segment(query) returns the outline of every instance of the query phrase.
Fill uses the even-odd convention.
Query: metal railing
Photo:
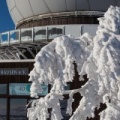
[[[14,30],[6,32],[0,34],[0,45],[3,46],[9,46],[15,44],[27,43],[34,42],[48,42],[55,38],[56,37],[63,35],[64,35],[64,26],[49,26],[45,27],[37,27],[27,28]]]

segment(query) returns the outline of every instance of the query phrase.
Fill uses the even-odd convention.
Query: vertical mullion
[[[9,91],[9,81],[7,84],[7,99],[6,97],[7,101],[7,120],[9,120],[10,116],[9,118],[10,114],[10,104]]]

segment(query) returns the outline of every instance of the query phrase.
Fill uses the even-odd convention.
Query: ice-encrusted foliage
[[[40,99],[34,100],[31,105],[31,108],[29,108],[27,113],[29,117],[29,120],[48,120],[46,119],[50,117],[48,110],[48,108],[52,108],[51,115],[52,120],[61,120],[63,118],[61,114],[60,108],[60,104],[59,101],[62,100],[63,100],[63,96],[59,94],[53,93],[51,93],[49,94],[44,97]]]
[[[44,116],[43,111],[45,112],[49,108],[52,108],[51,117],[52,120],[61,120],[62,118],[61,112],[60,109],[59,101],[63,99],[64,89],[67,84],[67,82],[71,82],[73,81],[74,73],[74,64],[72,63],[76,63],[77,67],[77,71],[80,73],[84,61],[86,61],[90,53],[90,49],[92,48],[88,47],[89,42],[90,44],[91,38],[88,34],[84,34],[80,39],[75,39],[71,36],[63,36],[55,39],[50,43],[43,48],[41,50],[37,55],[35,59],[34,69],[30,72],[30,77],[29,81],[32,81],[31,90],[31,96],[34,97],[38,97],[37,94],[41,92],[41,84],[43,84],[43,83],[47,85],[50,84],[52,87],[50,93],[46,96],[45,97],[38,100],[37,105],[33,105],[32,107],[28,109],[29,118],[30,120],[34,120],[38,118],[40,120],[45,120],[42,118],[46,118],[45,119],[49,116],[46,114]],[[73,105],[70,103],[69,101],[70,105]],[[70,108],[70,106],[67,107]],[[39,112],[39,113],[37,112],[38,110]]]
[[[29,81],[31,81],[33,82],[31,88],[31,95],[35,97],[37,97],[37,93],[41,92],[41,88],[40,85],[44,83],[45,84],[50,84],[53,86],[51,90],[51,91],[57,93],[62,93],[60,92],[64,91],[64,87],[65,87],[67,82],[72,82],[74,74],[74,67],[73,63],[75,62],[77,64],[79,73],[80,73],[84,61],[86,61],[88,56],[89,56],[90,52],[87,46],[89,40],[87,39],[87,35],[85,35],[79,40],[80,39],[75,39],[70,36],[63,36],[59,38],[57,38],[43,48],[41,50],[37,55],[35,59],[34,69],[30,72],[30,77]],[[86,39],[86,41],[81,40],[85,37]]]
[[[120,28],[120,8],[111,6],[105,14],[103,18],[99,18],[100,25],[99,26],[95,37],[93,41],[93,50],[87,61],[84,63],[83,68],[81,73],[82,75],[82,72],[87,74],[89,79],[89,82],[83,87],[84,90],[88,89],[89,92],[91,92],[91,90],[90,83],[94,86],[94,90],[96,91],[96,95],[94,96],[99,96],[97,97],[101,98],[96,101],[100,100],[99,102],[105,103],[107,105],[107,109],[106,109],[100,114],[101,120],[119,120],[120,118]],[[95,99],[92,98],[96,105]],[[87,85],[88,86],[89,84],[89,88],[85,86]],[[88,106],[86,106],[86,109],[88,109]],[[89,93],[92,95],[94,93]],[[90,100],[86,101],[89,102],[89,101]]]
[[[42,120],[46,120],[49,116],[48,109],[51,108],[51,120],[61,120],[62,116],[60,110],[60,105],[59,101],[63,99],[63,94],[69,94],[67,109],[67,113],[71,116],[70,120],[86,120],[87,118],[94,117],[94,113],[96,106],[98,109],[101,103],[106,103],[107,108],[100,113],[100,120],[120,120],[120,8],[111,6],[102,18],[99,18],[99,25],[97,30],[96,35],[93,39],[88,34],[82,35],[79,39],[75,39],[70,36],[64,36],[57,38],[43,48],[37,55],[35,59],[35,63],[34,68],[30,73],[30,81],[32,81],[31,92],[31,97],[37,97],[37,93],[41,92],[41,84],[45,83],[46,84],[51,84],[52,88],[49,94],[43,98],[41,98],[32,103],[32,107],[28,109],[28,116],[30,120],[36,120],[34,119]],[[72,63],[76,63],[77,67],[78,74],[82,76],[83,75],[87,74],[88,79],[89,79],[87,83],[80,88],[73,90],[65,91],[64,88],[67,84],[67,82],[72,82],[74,75],[74,64]],[[72,115],[72,108],[73,96],[75,92],[79,92],[83,96],[76,111]]]

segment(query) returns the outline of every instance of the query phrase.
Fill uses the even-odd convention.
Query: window
[[[7,84],[0,84],[0,94],[7,94]]]
[[[63,35],[63,27],[59,27],[55,26],[57,27],[48,27],[48,39],[54,39],[55,38]]]
[[[0,120],[6,120],[7,119],[6,115],[7,107],[7,100],[2,98],[0,98]]]
[[[26,113],[27,115],[26,110],[27,99],[11,99],[10,102],[10,120],[26,120]]]

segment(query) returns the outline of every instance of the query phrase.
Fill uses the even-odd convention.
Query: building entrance
[[[29,100],[28,98],[21,98],[23,97],[19,98],[2,98],[1,96],[0,101],[0,120],[27,120],[27,113],[26,106]]]
[[[31,70],[32,70],[34,62],[24,61],[20,62],[7,62],[0,63],[0,120],[27,120],[27,111],[26,106],[31,99],[30,96],[30,87],[31,83],[29,82],[28,81],[29,77],[28,75]]]
[[[10,120],[26,120],[26,110],[25,106],[27,105],[27,99],[20,99],[22,98],[18,99],[15,99],[11,98],[10,101],[10,115],[9,116]]]
[[[4,98],[0,98],[0,120],[6,120],[7,118],[7,99]]]

